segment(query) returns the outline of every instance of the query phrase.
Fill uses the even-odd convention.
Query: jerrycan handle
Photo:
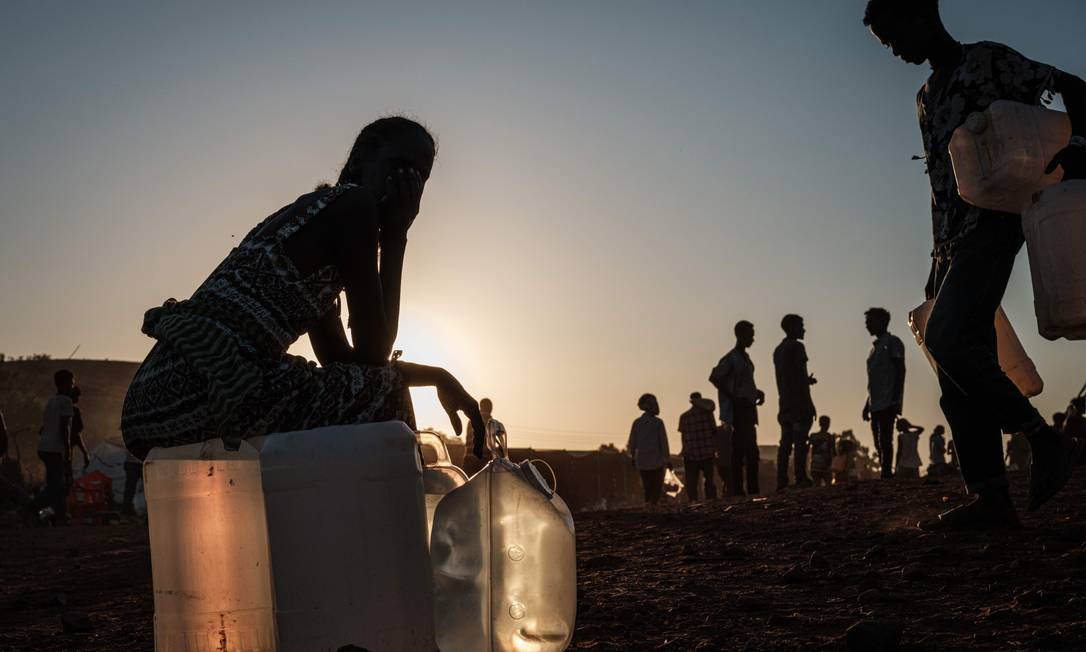
[[[538,463],[546,467],[551,477],[551,481],[549,484],[552,494],[557,491],[557,476],[550,464],[541,458],[533,458],[527,462],[534,467]]]

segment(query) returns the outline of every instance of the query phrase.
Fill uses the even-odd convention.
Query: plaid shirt
[[[717,449],[716,434],[716,424],[713,412],[708,410],[693,407],[681,415],[678,428],[681,434],[682,442],[682,458],[694,461],[715,458]]]

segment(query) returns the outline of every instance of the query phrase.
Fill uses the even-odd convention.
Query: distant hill
[[[0,409],[4,414],[9,432],[15,433],[13,445],[18,443],[18,456],[33,474],[37,463],[37,448],[42,409],[48,398],[54,394],[53,373],[65,367],[73,372],[82,391],[80,406],[85,424],[84,438],[89,450],[105,438],[120,439],[119,424],[124,395],[140,364],[135,362],[75,359],[71,360],[33,360],[0,362]],[[9,455],[16,458],[14,449]]]

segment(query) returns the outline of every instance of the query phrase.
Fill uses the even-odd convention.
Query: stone
[[[862,620],[849,627],[846,631],[846,641],[847,649],[851,652],[890,652],[898,650],[902,632],[900,624],[891,621],[881,620]]]
[[[93,625],[89,617],[86,613],[78,611],[64,611],[61,616],[61,620],[62,628],[65,633],[88,633],[93,631]]]

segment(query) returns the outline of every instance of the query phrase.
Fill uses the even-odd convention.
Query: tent
[[[128,452],[119,440],[107,440],[103,441],[90,451],[90,462],[86,469],[80,468],[73,469],[73,475],[77,478],[83,475],[99,471],[112,480],[112,501],[119,506],[123,501],[125,485],[125,462],[131,459]],[[133,506],[137,515],[142,516],[146,515],[146,502],[143,489],[143,483],[140,479],[133,502]]]

